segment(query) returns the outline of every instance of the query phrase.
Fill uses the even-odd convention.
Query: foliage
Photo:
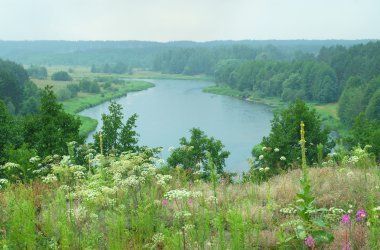
[[[380,157],[380,123],[376,120],[371,120],[366,117],[364,113],[361,113],[355,118],[349,137],[345,139],[349,143],[350,147],[354,147],[358,145],[364,146],[371,145],[371,146],[368,150],[375,155],[378,160]]]
[[[296,163],[298,161],[301,150],[298,139],[299,135],[298,125],[302,121],[307,124],[305,132],[306,134],[306,146],[307,150],[306,155],[310,163],[317,162],[318,160],[318,156],[317,145],[321,144],[324,145],[324,150],[323,154],[326,155],[332,147],[332,143],[328,141],[328,136],[329,132],[326,128],[322,128],[321,121],[315,110],[308,107],[304,101],[296,100],[295,102],[290,104],[288,108],[283,110],[279,113],[274,115],[271,125],[271,131],[269,136],[263,138],[261,145],[262,149],[253,151],[253,156],[259,161],[255,162],[260,166],[267,166],[271,168],[272,173],[277,173],[282,169],[287,169],[290,163]]]
[[[189,142],[185,137],[180,138],[180,147],[174,149],[170,155],[167,160],[168,164],[172,167],[176,167],[179,165],[186,169],[190,170],[194,172],[200,170],[204,172],[205,177],[209,177],[211,171],[208,166],[215,165],[218,174],[222,174],[224,171],[225,163],[225,159],[229,156],[229,152],[224,150],[224,146],[221,141],[214,138],[213,137],[209,138],[203,131],[198,128],[193,128],[190,130],[191,136]],[[210,163],[209,158],[213,160],[213,163]],[[210,156],[208,159],[207,155],[207,151],[210,155]]]
[[[57,81],[72,81],[72,80],[71,76],[66,72],[64,71],[60,71],[56,72],[51,75],[51,79]]]
[[[36,113],[40,104],[39,102],[40,96],[40,91],[36,85],[31,81],[26,81],[24,85],[23,94],[23,100],[20,112],[20,114],[25,115]]]
[[[14,118],[10,115],[6,106],[2,100],[0,100],[0,162],[4,162],[6,159],[2,158],[5,156],[5,149],[8,145],[12,145],[14,142],[15,133],[16,131],[14,130],[15,126],[14,127],[15,123]]]
[[[103,151],[105,154],[125,152],[128,151],[137,151],[138,149],[137,142],[138,144],[138,134],[135,130],[136,126],[137,113],[128,118],[127,122],[123,124],[123,119],[122,106],[112,101],[108,109],[109,109],[109,114],[102,114],[102,121],[103,123],[101,132],[94,133],[94,145],[96,149],[100,152],[100,133],[102,133],[103,143],[102,141]]]
[[[339,96],[339,88],[337,84],[337,80],[334,70],[328,65],[314,60],[304,61],[285,62],[279,61],[244,61],[228,60],[226,61],[221,61],[216,65],[215,76],[215,81],[219,84],[226,84],[232,88],[239,89],[240,91],[251,90],[261,93],[266,96],[275,96],[280,97],[286,101],[293,101],[297,98],[325,103],[337,100]]]
[[[80,142],[79,134],[80,120],[72,115],[64,112],[61,104],[58,104],[51,86],[47,86],[41,94],[41,104],[37,113],[26,117],[24,124],[24,131],[23,131],[25,142],[32,148],[36,149],[39,155],[44,156],[55,154],[64,154],[67,152],[66,145],[67,142],[76,141]]]
[[[99,66],[93,65],[91,67],[91,72],[94,73],[108,73],[123,74],[129,72],[127,73],[132,73],[132,69],[129,66],[122,62],[118,62],[115,64],[109,64],[107,63],[103,65],[97,65]]]
[[[14,107],[14,113],[18,113],[20,110],[23,102],[24,96],[24,87],[25,83],[29,80],[28,74],[24,68],[20,65],[10,61],[4,61],[0,59],[0,99],[4,100],[7,105]]]
[[[90,79],[82,79],[81,81],[80,79],[79,86],[78,84],[80,90],[84,92],[91,93],[100,93],[101,91],[99,84],[97,82],[89,80]]]
[[[338,115],[344,124],[351,125],[354,119],[359,113],[363,111],[362,99],[364,91],[364,83],[361,78],[357,77],[351,77],[348,81],[344,90],[339,100]]]
[[[46,67],[34,65],[31,65],[27,70],[29,76],[36,79],[47,79],[48,74],[47,71]]]

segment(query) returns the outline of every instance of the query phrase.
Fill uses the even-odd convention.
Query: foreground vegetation
[[[25,166],[9,163],[4,165],[8,172],[7,179],[1,179],[0,203],[3,208],[0,212],[0,244],[3,249],[136,249],[279,249],[339,249],[350,244],[352,249],[375,249],[379,247],[380,219],[379,189],[380,172],[366,152],[361,149],[344,156],[342,161],[336,161],[337,157],[331,157],[319,166],[309,169],[308,174],[311,184],[309,188],[299,181],[303,173],[293,164],[294,169],[261,183],[249,181],[262,170],[255,170],[245,177],[244,181],[224,179],[212,171],[211,182],[204,180],[198,172],[187,172],[179,168],[171,170],[163,166],[163,161],[153,156],[154,150],[147,149],[140,153],[125,153],[117,157],[111,156],[107,157],[88,151],[86,157],[87,164],[77,165],[78,159],[75,153],[70,156],[50,156],[43,159],[34,156],[30,161],[36,177],[32,182],[20,180],[14,184],[10,183]],[[72,144],[72,153],[80,149]],[[300,203],[301,196],[307,205]]]

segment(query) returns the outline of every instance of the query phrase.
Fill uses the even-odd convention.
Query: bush
[[[72,78],[67,72],[63,71],[58,71],[60,72],[53,73],[51,77],[52,80],[59,81],[72,81]]]

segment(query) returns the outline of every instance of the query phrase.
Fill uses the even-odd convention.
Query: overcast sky
[[[211,40],[272,39],[355,39],[380,38],[380,0],[0,0],[0,40],[148,40],[161,41],[188,40],[203,41]]]

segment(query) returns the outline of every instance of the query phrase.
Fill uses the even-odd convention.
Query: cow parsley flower
[[[48,175],[41,178],[43,183],[49,184],[58,181],[57,177],[53,174],[48,174]]]
[[[171,200],[182,200],[190,198],[192,194],[191,192],[184,189],[180,189],[182,190],[171,190],[167,192],[164,196],[164,197],[170,201]]]

